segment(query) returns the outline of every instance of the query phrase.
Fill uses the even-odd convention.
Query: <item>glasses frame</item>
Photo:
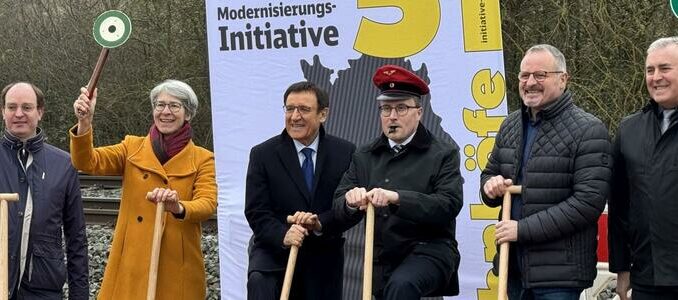
[[[314,110],[314,109],[315,108],[302,105],[297,106],[291,105],[283,105],[282,107],[285,114],[289,114],[290,115],[297,111],[302,115],[306,116],[307,115],[311,114]]]
[[[563,71],[537,71],[535,72],[519,72],[518,74],[518,78],[520,82],[526,82],[532,77],[538,82],[542,82],[546,80],[548,78],[549,74],[559,74],[566,73]],[[521,75],[524,75],[527,74],[527,78],[523,79]],[[543,73],[543,75],[541,74],[537,74],[539,73]]]
[[[380,115],[383,117],[389,117],[392,113],[393,110],[395,110],[397,115],[401,117],[406,115],[410,109],[419,108],[422,106],[418,105],[411,106],[404,104],[399,104],[395,106],[385,105],[383,105],[379,106]]]
[[[154,110],[161,113],[166,109],[164,108],[169,108],[170,112],[175,113],[176,113],[180,112],[183,107],[184,109],[184,107],[183,103],[179,102],[171,102],[167,103],[163,102],[155,102],[153,105]]]

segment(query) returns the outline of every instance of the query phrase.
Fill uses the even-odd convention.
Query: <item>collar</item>
[[[643,108],[644,111],[651,110],[659,120],[663,119],[663,115],[664,111],[676,110],[676,107],[670,109],[666,109],[662,107],[652,99],[650,99],[648,105],[645,105],[647,106]],[[676,114],[674,114],[676,113],[672,114],[671,119],[673,120]]]
[[[655,99],[650,98],[647,104],[640,110],[644,113],[648,113],[649,112],[653,113],[656,118],[661,121],[663,118],[663,113],[665,109],[658,105],[654,100]],[[678,119],[678,113],[673,113],[670,118],[673,122],[674,121]],[[677,108],[672,108],[675,109]]]
[[[420,122],[415,133],[411,136],[411,140],[407,142],[408,146],[408,149],[428,149],[433,141],[433,136]],[[391,147],[390,146],[389,139],[382,132],[381,136],[368,147],[368,151],[372,152],[383,151],[390,151]]]
[[[293,138],[293,142],[297,151],[297,153],[301,152],[302,149],[307,148],[311,148],[316,154],[317,152],[319,142],[319,138],[320,134],[317,134],[315,138],[312,143],[307,146],[298,141],[294,139]]]
[[[545,119],[550,119],[560,114],[564,110],[572,105],[573,105],[571,98],[572,98],[572,95],[567,88],[561,96],[551,103],[550,103],[543,109],[536,114],[536,120]],[[521,103],[522,109],[522,113],[527,114],[528,120],[531,120],[530,115],[530,108]]]
[[[404,146],[411,142],[413,138],[416,133],[416,131],[408,137],[405,141],[399,144],[394,141],[390,139],[388,139],[389,147],[392,148],[396,145],[400,145]]]
[[[27,150],[31,153],[35,153],[42,149],[44,142],[45,138],[42,129],[38,127],[36,130],[36,135],[26,140],[25,142],[20,140],[19,138],[11,134],[9,131],[5,130],[2,139],[3,146],[13,150],[18,150],[23,148]]]

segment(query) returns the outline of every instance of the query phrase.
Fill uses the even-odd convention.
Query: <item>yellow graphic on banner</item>
[[[486,277],[487,288],[478,289],[478,300],[494,300],[498,298],[498,277],[493,274],[491,270],[487,272]]]
[[[477,145],[470,144],[464,145],[463,152],[465,157],[464,166],[467,171],[481,170],[485,168],[495,143],[495,136],[506,116],[504,115],[491,116],[487,112],[500,106],[505,101],[506,88],[504,75],[500,72],[494,72],[490,69],[480,69],[474,75],[471,81],[471,94],[475,103],[479,108],[464,107],[462,111],[462,119],[466,129],[481,139]],[[470,203],[470,216],[472,220],[497,220],[499,207],[491,208],[481,203]],[[494,236],[495,226],[489,224],[483,231],[484,260],[490,264],[497,251]],[[497,299],[497,284],[498,278],[490,270],[486,274],[486,287],[477,289],[477,300],[483,300]],[[478,202],[481,202],[480,190],[477,196]]]
[[[493,274],[491,270],[489,270],[486,275],[486,282],[488,288],[482,288],[478,289],[478,300],[492,300],[497,299],[497,293],[498,277]],[[497,252],[494,235],[495,235],[495,229],[493,225],[485,227],[483,234],[483,240],[485,247],[484,257],[486,262],[492,262],[494,257]]]
[[[497,107],[501,104],[505,94],[505,90],[506,90],[504,77],[501,73],[497,72],[493,75],[489,69],[485,69],[477,72],[472,80],[472,94],[474,99],[478,105],[486,109],[492,109]]]
[[[499,0],[462,0],[462,15],[464,38],[464,50],[468,52],[487,51],[495,51],[502,50],[501,20],[500,11]]]
[[[395,7],[401,9],[402,17],[398,22],[390,24],[379,23],[363,17],[361,21],[354,45],[354,49],[361,53],[377,57],[390,58],[397,58],[411,56],[425,49],[435,37],[440,24],[441,12],[439,0],[357,0],[358,9],[382,7]]]

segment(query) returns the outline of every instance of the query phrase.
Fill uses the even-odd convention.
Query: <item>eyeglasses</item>
[[[306,106],[301,105],[299,106],[289,105],[285,105],[284,107],[283,105],[283,109],[286,114],[293,114],[295,110],[298,110],[300,114],[304,115],[308,115],[309,114],[313,111],[313,108]]]
[[[538,71],[534,72],[519,72],[518,77],[521,82],[525,82],[529,80],[530,76],[532,75],[537,82],[542,82],[547,78],[549,74],[555,74],[564,73],[564,71]]]
[[[183,104],[176,102],[165,103],[163,102],[157,102],[154,104],[154,108],[156,112],[163,112],[167,106],[169,109],[172,113],[178,113],[181,109],[183,106]]]
[[[25,113],[29,113],[33,112],[36,108],[36,106],[35,105],[27,104],[22,104],[21,106],[14,104],[7,104],[5,107],[5,109],[12,113],[16,112],[19,108]]]
[[[404,104],[400,104],[394,107],[393,107],[389,105],[383,105],[379,107],[380,112],[382,117],[386,117],[390,116],[393,109],[395,109],[397,113],[398,116],[402,116],[406,115],[409,109],[418,108],[421,106],[409,106]]]

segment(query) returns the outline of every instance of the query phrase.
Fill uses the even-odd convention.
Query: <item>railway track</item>
[[[83,196],[82,199],[86,222],[88,224],[114,225],[117,219],[120,203],[120,199],[116,197]],[[121,176],[94,176],[83,174],[79,174],[80,180],[81,190],[96,189],[104,189],[109,190],[121,188]],[[216,216],[213,216],[203,223],[203,227],[217,229],[217,221]]]
[[[111,189],[120,188],[122,183],[122,176],[98,176],[88,175],[83,173],[79,173],[79,176],[81,188],[87,188],[94,187],[98,188]]]
[[[117,218],[120,201],[118,198],[100,197],[82,197],[86,223],[88,224],[115,225]],[[203,223],[203,227],[207,227],[215,229],[217,228],[217,220],[215,215]]]

